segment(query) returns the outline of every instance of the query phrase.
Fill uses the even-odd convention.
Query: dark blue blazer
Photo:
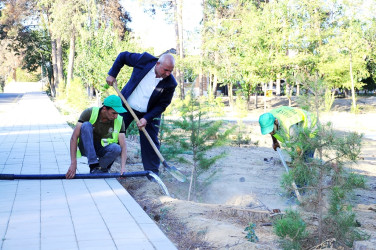
[[[133,68],[133,70],[130,79],[121,91],[124,97],[127,99],[147,73],[156,65],[158,60],[159,59],[145,52],[141,54],[137,53],[131,53],[126,51],[120,53],[117,57],[113,65],[108,74],[116,78],[122,67],[126,65]],[[159,118],[164,111],[171,102],[177,83],[175,79],[172,74],[171,75],[160,81],[153,92],[149,100],[147,107],[147,112],[144,116],[148,123],[152,121],[155,118]]]

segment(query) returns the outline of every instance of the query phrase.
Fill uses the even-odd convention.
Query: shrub
[[[87,108],[89,104],[89,101],[87,96],[86,91],[80,79],[76,78],[71,81],[70,85],[66,87],[66,99],[69,105],[79,110],[83,110]]]
[[[291,210],[287,210],[285,216],[280,219],[275,221],[273,227],[275,234],[281,238],[281,242],[284,249],[301,249],[301,241],[306,238],[308,234],[306,230],[306,225],[298,212]]]

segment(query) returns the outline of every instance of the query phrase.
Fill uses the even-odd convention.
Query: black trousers
[[[141,153],[142,160],[144,168],[144,170],[151,171],[158,175],[159,172],[160,160],[158,156],[155,152],[149,141],[141,130],[139,130],[140,139]],[[152,139],[158,149],[160,148],[160,144],[158,138],[160,119],[156,118],[152,122],[147,124],[145,128],[148,133]],[[130,124],[134,119],[130,112],[122,113],[124,123],[125,125],[126,130]],[[137,116],[140,119],[146,114],[135,110],[133,111]]]

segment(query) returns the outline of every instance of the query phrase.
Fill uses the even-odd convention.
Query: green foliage
[[[334,186],[331,190],[330,201],[330,205],[328,213],[324,220],[326,226],[325,230],[331,233],[334,237],[340,241],[344,242],[347,246],[352,247],[353,242],[356,240],[365,240],[369,238],[369,235],[366,234],[357,229],[357,223],[356,219],[355,214],[352,210],[352,206],[349,203],[348,194],[355,188],[365,188],[365,181],[364,177],[354,173],[350,173],[343,179],[339,180],[337,179],[336,183],[340,183],[340,185]]]
[[[325,111],[328,112],[330,111],[332,106],[334,102],[334,90],[333,92],[328,89],[325,92]]]
[[[234,107],[235,107],[235,113],[236,111],[235,118],[236,116],[238,120],[242,120],[242,118],[246,117],[248,113],[248,107],[246,97],[242,95],[242,91],[241,90],[237,90],[236,93],[236,99]]]
[[[329,109],[331,106],[326,99],[328,90],[327,85],[324,78],[318,75],[317,73],[312,75],[303,72],[296,75],[295,78],[298,81],[302,83],[302,90],[303,94],[297,97],[297,103],[302,109],[311,111],[315,113],[322,110]]]
[[[370,75],[369,62],[375,59],[374,38],[376,22],[372,15],[364,15],[364,5],[359,1],[347,1],[343,2],[315,0],[272,1],[267,3],[262,1],[206,1],[204,5],[204,26],[201,33],[203,44],[202,68],[210,74],[218,78],[219,83],[230,85],[240,83],[247,100],[257,84],[268,82],[275,79],[278,73],[291,84],[293,76],[300,72],[311,74],[317,73],[323,77],[325,86],[328,90],[340,87],[350,88],[352,84],[351,77],[355,78],[353,82],[356,89],[361,88],[363,79]],[[350,71],[350,61],[352,65],[352,77]],[[325,107],[329,109],[330,103]]]
[[[126,135],[129,136],[139,135],[139,130],[135,121],[133,120],[128,127],[126,131]]]
[[[366,181],[364,177],[364,176],[359,175],[355,173],[349,173],[347,177],[346,176],[346,181],[344,184],[344,188],[348,190],[348,189],[357,188],[365,188]]]
[[[34,72],[29,72],[26,70],[19,68],[17,68],[16,73],[17,79],[15,79],[19,82],[36,82],[40,80],[40,75],[38,73]]]
[[[354,105],[356,106],[352,105],[351,108],[351,113],[357,114],[361,112],[360,111],[359,105]]]
[[[213,149],[225,145],[228,141],[228,137],[233,128],[227,129],[223,121],[216,121],[209,119],[213,116],[211,110],[218,110],[209,99],[202,97],[195,97],[191,91],[190,94],[186,95],[185,99],[176,106],[178,110],[172,111],[182,118],[170,121],[162,120],[163,136],[162,148],[166,147],[163,152],[169,151],[173,154],[178,154],[181,152],[192,155],[192,160],[190,161],[193,165],[191,180],[192,193],[195,195],[195,185],[198,176],[207,171],[210,167],[214,165],[217,160],[225,156],[225,151],[208,157],[208,152]],[[182,161],[189,162],[185,157],[180,155],[176,156]],[[189,198],[191,194],[191,189],[189,190]]]
[[[251,138],[250,133],[251,133],[247,127],[242,121],[243,120],[239,120],[238,119],[237,124],[234,130],[234,134],[230,135],[231,142],[232,144],[237,146],[240,147],[243,145],[249,145],[251,142]]]
[[[330,206],[328,215],[324,219],[326,227],[325,230],[338,240],[345,243],[348,247],[352,247],[353,242],[357,240],[365,240],[370,237],[356,228],[357,226],[356,218],[351,206],[345,204],[346,198],[346,191],[339,186],[335,186],[332,190],[330,200]]]
[[[306,224],[301,217],[299,212],[291,210],[287,210],[285,215],[280,219],[276,220],[273,225],[273,229],[276,235],[280,237],[282,241],[282,245],[284,249],[302,249],[301,241],[307,237],[308,233],[306,230]]]
[[[164,157],[168,160],[177,160],[183,163],[188,163],[185,157],[180,156],[185,152],[185,148],[180,146],[181,144],[186,145],[186,139],[179,134],[183,134],[184,132],[178,128],[174,126],[173,120],[166,120],[163,114],[160,123],[159,135],[160,145],[160,150]]]
[[[248,241],[253,242],[257,242],[259,241],[258,236],[257,236],[255,231],[256,225],[255,223],[250,222],[248,226],[246,227],[244,231],[248,232],[247,233],[247,235],[245,237]]]
[[[243,95],[243,93],[241,90],[237,90],[236,93],[236,99],[234,107],[235,115],[234,115],[237,119],[237,128],[235,131],[235,140],[232,142],[240,147],[242,143],[243,144],[249,144],[251,140],[249,133],[250,133],[243,122],[243,118],[247,116],[248,112],[248,104],[246,99]]]
[[[353,188],[364,187],[365,183],[364,178],[348,170],[343,166],[357,161],[362,148],[362,136],[357,133],[338,134],[333,129],[330,123],[324,125],[319,122],[315,128],[309,129],[301,129],[298,134],[283,144],[289,149],[292,160],[291,164],[292,168],[288,175],[283,178],[283,186],[286,188],[287,192],[291,192],[291,184],[293,179],[308,198],[310,203],[302,202],[302,207],[306,206],[318,214],[319,220],[319,243],[326,239],[334,237],[338,240],[347,243],[345,244],[351,247],[353,240],[363,238],[362,234],[355,227],[355,215],[351,210],[349,198]],[[304,86],[307,90],[299,99],[299,103],[303,104],[305,108],[312,110],[319,116],[321,110],[325,108],[325,93],[327,90],[324,79],[315,75],[306,77]],[[329,210],[325,211],[323,207],[325,197],[324,192],[330,192],[329,206]],[[305,157],[304,153],[312,149],[316,149],[316,157],[312,159]],[[318,204],[313,207],[312,204]],[[302,151],[296,150],[298,148]]]
[[[101,28],[97,29],[93,26],[88,28],[89,36],[79,38],[77,46],[77,54],[75,71],[75,75],[80,78],[86,85],[94,87],[98,93],[106,92],[109,87],[105,81],[107,74],[118,54],[123,51],[141,51],[134,41],[133,43],[130,39],[121,41],[117,35],[112,30],[111,26],[102,25]],[[124,67],[120,72],[117,78],[118,87],[120,90],[129,78],[133,68],[128,67]],[[111,93],[115,91],[111,89]]]
[[[81,80],[78,78],[74,78],[71,82],[70,86],[67,87],[65,94],[67,102],[70,106],[78,110],[82,110],[86,109],[89,105],[89,101],[87,96],[86,91]]]

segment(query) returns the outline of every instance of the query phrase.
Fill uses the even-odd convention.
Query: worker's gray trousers
[[[87,157],[89,165],[99,163],[99,166],[103,169],[110,168],[115,159],[121,154],[121,149],[120,145],[116,143],[112,143],[108,145],[103,147],[100,141],[94,141],[93,136],[93,125],[89,122],[84,122],[81,127],[79,145],[78,145],[82,155]]]

